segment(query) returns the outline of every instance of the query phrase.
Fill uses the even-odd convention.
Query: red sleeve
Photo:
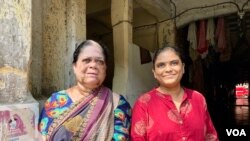
[[[147,108],[146,103],[143,103],[138,99],[135,104],[132,110],[132,114],[131,127],[131,131],[130,135],[131,137],[131,141],[144,141],[146,140],[146,136],[147,116]]]
[[[206,141],[219,141],[216,130],[211,119],[209,112],[207,108],[207,106],[206,102],[204,103],[205,107],[205,117],[206,131],[205,135]]]

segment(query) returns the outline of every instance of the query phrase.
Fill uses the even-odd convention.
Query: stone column
[[[128,79],[128,51],[132,46],[132,22],[133,4],[132,6],[133,2],[132,0],[112,0],[111,7],[111,11],[113,31],[114,52],[114,63],[115,65],[113,85],[113,90],[118,93],[125,95],[127,95]]]
[[[42,75],[43,54],[42,41],[42,5],[41,7],[42,3],[43,0],[32,0],[32,42],[31,57],[30,72],[29,76],[31,91],[32,95],[37,99],[40,99],[42,93],[41,90],[41,81],[43,76]]]
[[[43,24],[43,56],[42,87],[42,94],[47,96],[51,94],[52,91],[55,91],[64,87],[65,78],[64,77],[64,60],[66,48],[66,13],[66,0],[59,1],[53,0],[44,0],[43,3],[43,20],[42,18]]]
[[[0,0],[0,60],[0,104],[7,102],[7,103],[14,102],[21,100],[29,95],[28,84],[29,65],[31,61],[30,59],[31,49],[31,0],[23,0],[19,1],[13,0],[3,1],[5,0]]]
[[[49,96],[52,92],[67,88],[68,87],[73,84],[74,78],[73,80],[72,63],[72,55],[74,50],[78,43],[86,38],[86,11],[86,0],[44,0],[43,3],[43,49],[44,53],[43,60],[43,72],[42,87],[43,95]]]
[[[64,59],[65,65],[65,74],[64,72],[65,78],[65,85],[64,83],[65,88],[69,87],[75,84],[75,78],[72,67],[73,55],[73,53],[78,44],[79,44],[84,40],[86,39],[86,0],[68,0],[67,3],[67,45]]]

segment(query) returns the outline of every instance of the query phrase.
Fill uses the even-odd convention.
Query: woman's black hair
[[[182,48],[176,46],[170,45],[165,45],[164,47],[160,48],[159,49],[155,51],[153,58],[153,69],[155,67],[155,63],[157,59],[157,58],[161,52],[163,52],[165,50],[170,49],[174,51],[180,58],[183,63],[185,63],[185,56],[183,51]]]
[[[92,40],[86,40],[84,41],[78,45],[73,54],[73,62],[72,62],[73,64],[77,62],[79,55],[81,51],[81,49],[85,48],[86,46],[91,45],[95,43],[99,45],[102,49],[102,52],[104,56],[105,61],[106,65],[108,61],[108,49],[103,43]]]

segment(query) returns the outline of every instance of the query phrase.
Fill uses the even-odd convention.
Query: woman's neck
[[[75,87],[75,88],[78,92],[79,94],[87,96],[88,95],[92,93],[94,93],[92,92],[96,89],[95,88],[91,88],[83,86],[84,85],[77,84]]]
[[[73,101],[75,102],[80,100],[81,99],[88,97],[89,95],[93,93],[94,89],[83,87],[82,85],[78,85],[78,84],[66,90],[68,95],[69,95],[72,100]]]
[[[184,93],[183,88],[180,86],[172,88],[168,88],[161,86],[159,86],[158,89],[161,93],[168,95],[170,95],[171,96],[173,100],[179,100],[181,97],[182,99],[182,97]]]

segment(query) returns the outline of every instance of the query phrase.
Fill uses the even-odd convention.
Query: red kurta
[[[205,99],[202,94],[196,91],[184,88],[184,94],[179,113],[177,109],[169,95],[164,95],[155,89],[139,97],[134,106],[132,114],[131,137],[132,141],[195,141],[211,141],[218,140],[216,131],[211,120],[207,107]]]

